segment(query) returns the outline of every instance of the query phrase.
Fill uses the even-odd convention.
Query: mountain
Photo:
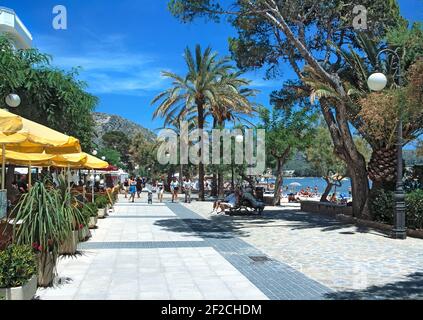
[[[140,133],[144,135],[148,140],[152,141],[156,139],[156,135],[151,131],[134,122],[117,115],[115,115],[104,113],[96,112],[92,114],[95,122],[95,128],[96,136],[94,140],[94,143],[99,146],[102,146],[102,138],[105,133],[112,131],[120,131],[124,133],[129,137],[132,138],[135,134]]]

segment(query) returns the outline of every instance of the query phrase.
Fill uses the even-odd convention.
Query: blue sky
[[[198,43],[204,46],[210,45],[222,55],[228,54],[227,38],[236,33],[227,23],[216,24],[199,21],[186,25],[182,24],[170,15],[167,9],[165,0],[127,0],[115,1],[93,0],[53,0],[33,1],[14,0],[0,2],[0,6],[13,8],[34,36],[34,45],[42,51],[54,55],[53,64],[66,69],[76,66],[82,66],[81,78],[89,83],[89,91],[101,98],[97,111],[121,115],[151,129],[159,128],[162,124],[161,120],[152,121],[153,107],[149,103],[157,93],[168,87],[168,82],[160,76],[160,71],[169,70],[182,74],[185,70],[182,54],[186,46],[194,47]],[[261,72],[251,72],[246,75],[253,81],[253,86],[261,91],[256,101],[268,106],[269,95],[271,91],[279,88],[282,80],[263,81]],[[423,0],[401,0],[401,13],[408,19],[423,21]],[[52,26],[53,15],[52,10],[56,4],[65,5],[68,11],[68,30],[55,30]],[[284,77],[291,78],[292,72],[287,68],[284,72]]]

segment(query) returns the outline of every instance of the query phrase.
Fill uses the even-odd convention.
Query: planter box
[[[20,287],[0,289],[0,296],[2,296],[7,300],[31,300],[34,296],[36,294],[37,288],[37,276],[33,276],[27,283]]]
[[[89,226],[90,230],[91,229],[97,228],[96,227],[98,221],[98,217],[90,217]]]
[[[83,229],[79,230],[79,240],[80,242],[84,242],[90,238],[91,234],[88,227],[86,225]]]
[[[106,212],[107,208],[102,208],[104,209],[98,209],[98,219],[104,219],[106,215]]]
[[[64,255],[72,255],[76,254],[78,242],[79,242],[79,235],[78,231],[73,231],[71,234],[71,235],[67,241],[60,246],[59,250],[59,254]]]
[[[47,253],[49,254],[43,253],[45,254],[38,254],[37,256],[38,272],[38,286],[41,287],[50,287],[53,283],[55,275],[55,258],[52,253]]]
[[[348,216],[352,216],[352,207],[344,205],[340,205],[331,203],[311,201],[301,201],[301,211],[313,213],[323,214],[336,215],[340,214]]]

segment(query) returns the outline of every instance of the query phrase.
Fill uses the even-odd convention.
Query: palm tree
[[[228,74],[221,78],[218,85],[219,85],[220,91],[215,104],[211,105],[207,108],[207,115],[211,115],[213,118],[213,128],[224,128],[226,121],[233,121],[235,125],[236,123],[249,122],[244,116],[252,116],[256,111],[256,105],[250,102],[249,98],[256,95],[257,91],[243,87],[252,83],[249,80],[240,78],[241,72],[234,73]],[[217,168],[217,175],[213,174],[214,185],[213,192],[215,196],[224,197],[224,183],[223,174],[221,168]]]
[[[200,131],[204,129],[205,113],[207,105],[215,105],[220,91],[219,80],[235,68],[229,64],[229,60],[227,57],[219,59],[217,53],[212,53],[210,46],[203,52],[198,44],[195,50],[195,58],[189,48],[186,48],[184,56],[188,71],[184,78],[174,73],[165,71],[162,75],[172,80],[172,87],[161,93],[153,99],[152,104],[160,102],[153,115],[153,118],[173,116],[181,116],[188,113],[194,106],[197,114],[197,124]],[[199,169],[199,180],[200,192],[199,196],[200,200],[204,201],[204,177],[205,173],[204,166],[204,162],[200,160]],[[201,139],[201,151],[200,158],[203,153],[203,142]]]

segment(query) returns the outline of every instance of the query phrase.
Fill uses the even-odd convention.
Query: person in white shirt
[[[164,190],[164,184],[162,179],[160,179],[156,184],[156,191],[157,189],[158,199],[161,204],[163,200]]]
[[[171,187],[172,199],[172,203],[178,200],[179,187],[179,183],[175,176],[172,181],[171,183]]]
[[[184,178],[183,186],[185,195],[185,203],[191,203],[191,194],[193,185],[190,179],[188,178]]]
[[[216,212],[217,214],[225,212],[228,209],[234,208],[239,203],[240,197],[241,194],[239,190],[235,190],[235,192],[229,195],[222,201],[218,201],[214,202],[213,207],[213,212],[217,211]],[[220,212],[217,210],[220,209]]]

